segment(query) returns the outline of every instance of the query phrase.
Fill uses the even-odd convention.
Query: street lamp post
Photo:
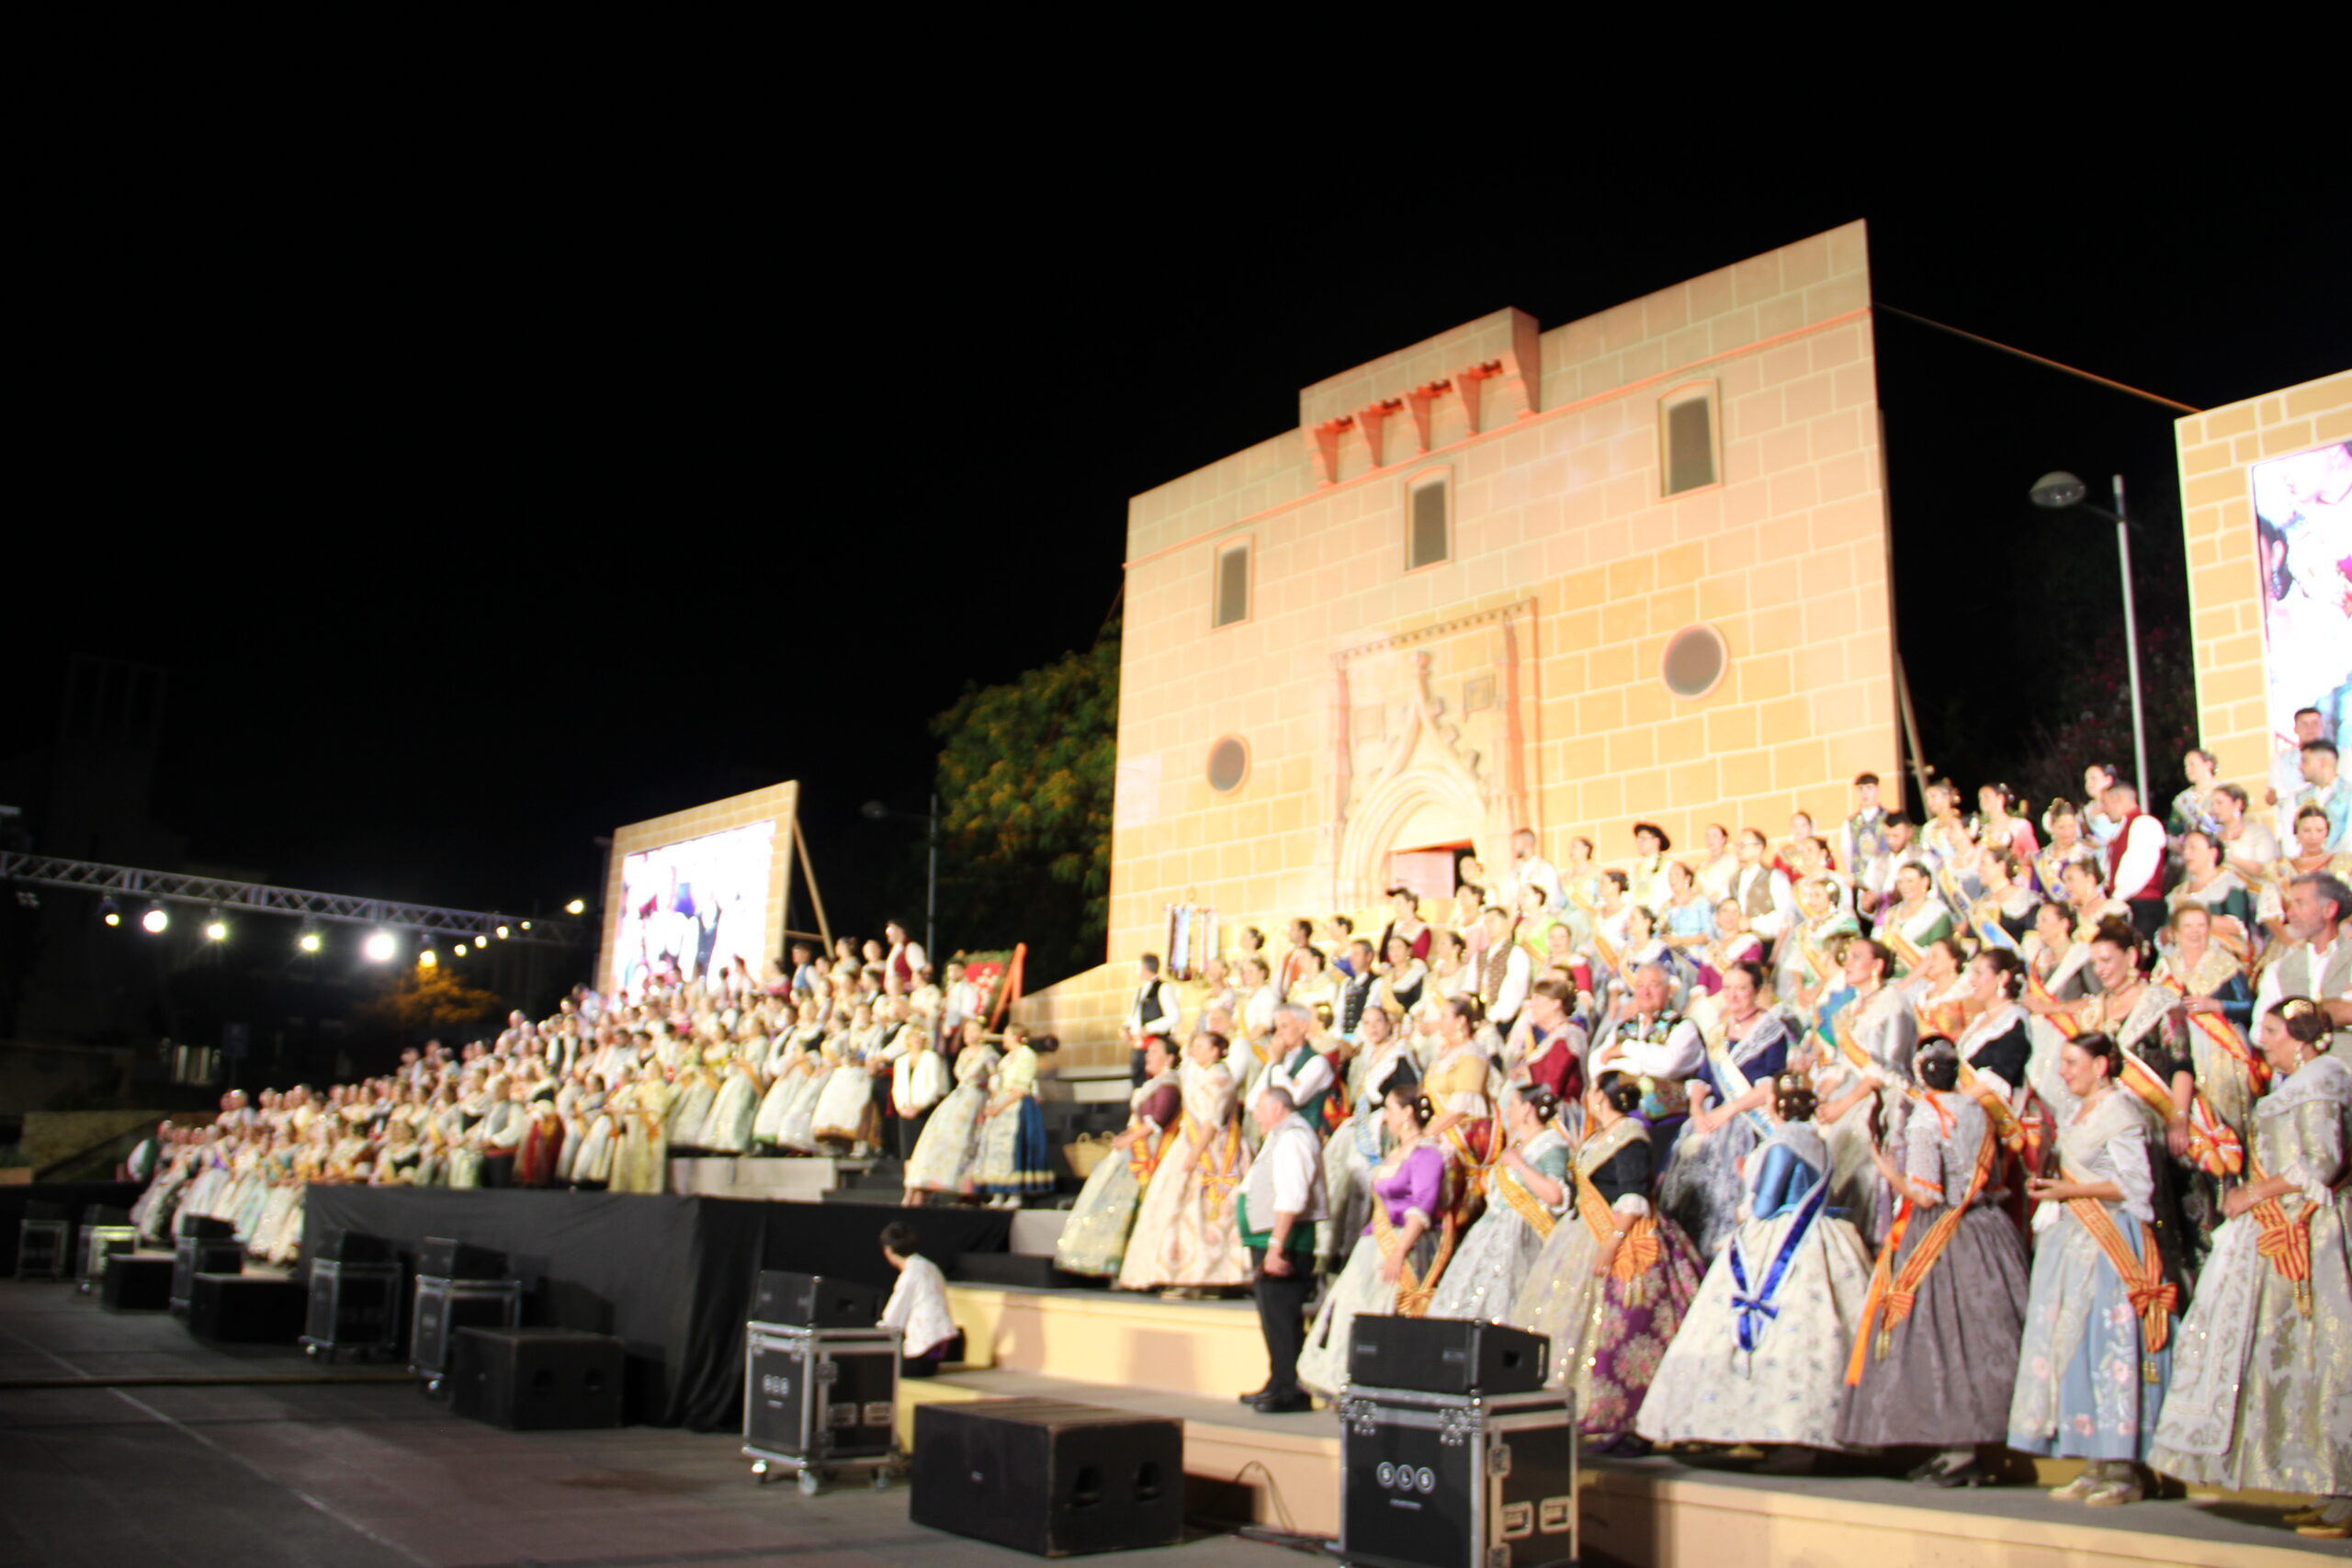
[[[2033,485],[2030,495],[2036,505],[2053,510],[2078,508],[2115,523],[2122,588],[2127,660],[2134,739],[2135,782],[2143,803],[2156,799],[2148,768],[2142,687],[2137,645],[2135,602],[2123,478],[2119,474],[2111,477],[2115,508],[2111,511],[2086,502],[2086,485],[2071,472],[2056,471],[2046,474]]]

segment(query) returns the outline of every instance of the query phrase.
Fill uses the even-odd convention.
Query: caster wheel
[[[797,1490],[804,1497],[815,1497],[820,1490],[820,1478],[814,1469],[803,1469],[798,1474],[797,1480]]]
[[[756,1461],[750,1468],[756,1485],[764,1486],[767,1483],[769,1476],[769,1466],[766,1461]]]

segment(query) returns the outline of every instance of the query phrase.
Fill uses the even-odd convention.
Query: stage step
[[[1068,1273],[1056,1266],[1052,1255],[1005,1253],[965,1253],[958,1256],[950,1277],[960,1283],[1050,1290],[1108,1289],[1108,1280]]]
[[[1157,1391],[1227,1401],[1265,1384],[1268,1365],[1254,1303],[1248,1296],[1218,1301],[1169,1301],[1153,1294],[1099,1289],[1063,1291],[950,1282],[950,1313],[967,1337],[967,1359],[975,1367],[1057,1377],[1106,1387]]]
[[[2211,1499],[2157,1501],[2102,1511],[2052,1501],[2040,1488],[2003,1487],[1961,1493],[1932,1492],[1881,1477],[1776,1478],[1697,1469],[1664,1458],[1633,1461],[1587,1459],[1580,1469],[1583,1562],[1602,1568],[1724,1568],[1725,1563],[1805,1563],[1819,1568],[2124,1568],[2154,1562],[2194,1568],[2304,1568],[2345,1555],[2332,1544],[2303,1541],[2277,1521],[2280,1510]],[[1003,1397],[1048,1397],[1182,1419],[1190,1512],[1335,1537],[1339,1528],[1340,1430],[1328,1408],[1296,1416],[1263,1416],[1233,1403],[1016,1371],[960,1369],[899,1386],[900,1439],[911,1446],[915,1409],[924,1403]]]
[[[872,1166],[874,1161],[822,1156],[723,1156],[672,1157],[668,1167],[668,1191],[677,1195],[788,1201],[817,1201],[844,1183],[855,1180]]]

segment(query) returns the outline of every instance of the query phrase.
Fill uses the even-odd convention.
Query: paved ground
[[[807,1500],[789,1485],[754,1486],[734,1438],[649,1428],[516,1435],[460,1419],[379,1369],[320,1369],[291,1352],[198,1347],[175,1319],[108,1314],[67,1287],[0,1284],[0,1563],[118,1568],[122,1564],[332,1564],[336,1568],[517,1564],[775,1564],[801,1568],[938,1568],[1033,1563],[1038,1560],[910,1525],[903,1483],[879,1495],[856,1485]],[[1136,1568],[1266,1568],[1311,1560],[1272,1546],[1210,1535],[1182,1547],[1120,1556]]]

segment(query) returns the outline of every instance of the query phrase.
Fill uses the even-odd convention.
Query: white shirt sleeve
[[[2127,898],[2150,885],[2161,866],[2165,842],[2161,821],[2151,814],[2133,818],[2125,834],[2125,847],[2117,867],[2110,891],[2119,898]]]
[[[1329,1057],[1316,1052],[1294,1077],[1286,1067],[1279,1068],[1271,1077],[1274,1083],[1290,1090],[1295,1101],[1304,1102],[1330,1087],[1334,1080]]]
[[[1757,934],[1769,941],[1776,940],[1790,928],[1797,914],[1788,877],[1776,869],[1768,868],[1766,873],[1772,908],[1754,920],[1753,927]]]
[[[1525,948],[1514,945],[1507,958],[1505,976],[1498,989],[1492,1014],[1499,1018],[1514,1018],[1524,1004],[1532,982],[1531,964]]]
[[[1656,1077],[1679,1078],[1691,1076],[1704,1059],[1705,1049],[1702,1036],[1695,1024],[1685,1019],[1675,1025],[1664,1042],[1656,1043],[1630,1039],[1621,1039],[1618,1055],[1623,1066],[1637,1073]]]
[[[1282,1138],[1273,1171],[1272,1201],[1275,1213],[1304,1214],[1312,1194],[1312,1168],[1314,1147],[1311,1136],[1305,1138],[1293,1135]],[[1270,1227],[1274,1215],[1265,1217]]]

